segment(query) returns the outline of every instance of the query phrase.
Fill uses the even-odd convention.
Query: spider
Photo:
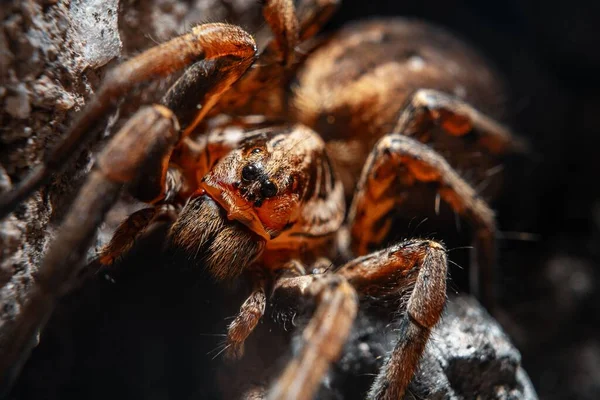
[[[68,131],[63,141],[16,189],[0,198],[0,213],[3,217],[70,159],[118,100],[141,83],[184,71],[158,104],[141,107],[104,147],[36,274],[36,289],[24,309],[20,334],[6,335],[0,370],[3,374],[25,355],[60,296],[68,291],[100,224],[123,190],[151,206],[131,214],[118,228],[110,242],[100,251],[97,262],[109,268],[159,223],[170,224],[166,246],[186,255],[189,262],[203,267],[218,282],[229,282],[243,275],[254,288],[228,329],[226,355],[234,360],[243,357],[244,343],[263,316],[268,301],[313,301],[316,309],[304,331],[302,347],[268,391],[267,398],[311,399],[330,364],[338,358],[362,299],[396,301],[401,315],[399,340],[373,383],[369,396],[376,399],[398,399],[405,393],[433,327],[440,319],[446,299],[447,256],[443,245],[433,240],[410,239],[382,248],[394,227],[393,214],[449,210],[472,224],[475,250],[472,287],[487,305],[493,305],[492,275],[496,226],[492,209],[458,171],[470,171],[476,180],[485,181],[505,154],[522,150],[523,144],[491,116],[504,98],[496,76],[480,55],[444,31],[424,23],[402,19],[382,19],[350,24],[325,40],[314,37],[336,8],[337,0],[303,0],[296,11],[293,0],[265,0],[262,12],[274,38],[259,52],[252,36],[237,26],[219,23],[202,24],[121,64],[108,73],[99,90]],[[334,267],[331,259],[348,261]]]

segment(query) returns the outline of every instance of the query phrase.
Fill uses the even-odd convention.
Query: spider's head
[[[307,201],[320,195],[319,185],[325,186],[327,180],[322,172],[324,151],[324,143],[318,135],[302,124],[265,129],[249,133],[240,145],[215,163],[208,174],[203,177],[197,197],[189,201],[172,231],[174,239],[192,250],[210,253],[204,257],[208,263],[208,268],[215,277],[224,279],[237,275],[250,263],[259,257],[266,243],[278,237],[286,231],[293,231],[299,225],[305,224],[303,210]],[[334,178],[328,175],[330,181]]]
[[[324,150],[324,144],[320,137],[310,129],[301,125],[292,125],[257,131],[248,135],[238,148],[232,151],[216,163],[203,180],[200,187],[212,198],[225,209],[228,219],[238,221],[246,226],[257,235],[266,241],[274,239],[294,225],[300,216],[308,188],[314,180],[314,161]]]

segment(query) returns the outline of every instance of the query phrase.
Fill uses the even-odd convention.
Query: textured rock
[[[2,127],[0,162],[5,170],[3,187],[7,189],[37,162],[49,146],[57,140],[64,124],[68,124],[75,111],[81,107],[92,92],[91,82],[97,80],[94,70],[119,55],[121,47],[117,25],[117,0],[89,3],[83,8],[80,2],[60,2],[44,4],[33,2],[15,2],[3,4],[2,54],[6,57],[0,72],[1,101],[4,105],[0,114],[0,123]],[[32,276],[51,235],[50,219],[53,208],[48,198],[54,196],[57,204],[64,207],[65,194],[70,193],[76,188],[87,168],[80,168],[67,185],[57,185],[35,195],[21,205],[17,211],[0,223],[0,332],[11,329],[31,288]]]
[[[434,330],[416,375],[411,384],[405,399],[450,400],[475,399],[489,399],[514,400],[519,399],[536,400],[537,396],[529,379],[521,365],[521,355],[500,327],[479,304],[473,297],[460,296],[449,299],[446,312],[441,322]],[[344,399],[363,398],[365,391],[385,356],[393,347],[396,333],[378,319],[362,311],[351,339],[345,349],[343,358],[332,370],[320,395],[324,399]]]
[[[120,55],[122,44],[120,38],[118,27],[118,0],[105,1],[105,0],[80,0],[71,2],[70,13],[73,24],[73,30],[78,37],[81,47],[80,53],[87,63],[90,68],[97,68],[104,65],[114,58]]]
[[[493,399],[533,399],[537,398],[529,380],[521,365],[521,355],[500,327],[473,298],[459,297],[450,302],[447,313],[443,321],[434,332],[434,339],[428,350],[428,356],[433,358],[441,367],[455,393],[455,398],[474,398],[478,397]],[[465,379],[465,377],[474,377],[474,379]]]

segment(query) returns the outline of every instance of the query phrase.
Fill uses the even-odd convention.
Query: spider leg
[[[340,2],[340,0],[304,0],[300,2],[298,10],[296,10],[293,0],[267,0],[263,8],[263,15],[269,26],[274,36],[273,40],[268,46],[267,52],[275,51],[286,66],[290,66],[295,60],[296,47],[300,43],[313,37],[330,18]]]
[[[333,14],[337,9],[341,2],[341,0],[304,0],[299,3],[297,11],[298,18],[300,22],[300,41],[302,42],[314,37],[315,34],[319,32],[326,22],[328,22]]]
[[[405,304],[406,310],[400,322],[399,339],[392,353],[386,360],[371,389],[368,399],[401,399],[414,374],[432,329],[439,320],[445,304],[446,296],[446,277],[447,271],[446,252],[443,246],[433,241],[423,240],[412,240],[398,244],[386,249],[358,258],[342,266],[336,273],[346,278],[360,295],[375,298],[392,296],[396,298],[407,299]]]
[[[131,59],[117,66],[106,75],[102,85],[69,129],[64,138],[30,174],[24,178],[16,188],[0,197],[0,219],[10,213],[19,202],[25,199],[34,191],[47,182],[50,176],[61,169],[89,137],[95,124],[116,104],[117,100],[141,83],[169,75],[192,64],[206,62],[210,66],[223,66],[222,63],[229,62],[238,78],[242,75],[254,60],[256,48],[253,38],[239,27],[216,23],[197,26],[191,32],[154,47]],[[178,99],[187,98],[193,85],[186,85],[187,80],[194,71],[180,78],[180,83],[175,85],[182,90],[173,90],[165,101],[172,104],[176,104]],[[215,82],[219,92],[224,91],[236,79],[230,73],[227,79]],[[192,125],[199,123],[199,119],[206,114],[215,100],[206,104],[184,133],[188,133]],[[212,93],[216,85],[209,85]],[[202,69],[202,66],[197,66],[195,72]],[[181,119],[186,122],[186,118]]]
[[[327,273],[320,275],[309,275],[294,277],[282,277],[275,285],[272,296],[281,299],[296,299],[300,297],[307,297],[316,303],[316,309],[311,319],[302,334],[302,345],[299,351],[290,362],[281,376],[277,379],[268,392],[267,399],[290,399],[307,400],[312,399],[330,364],[337,360],[348,336],[357,312],[357,302],[356,293],[350,284],[342,276]],[[275,304],[280,304],[279,300],[273,300]]]
[[[225,355],[231,359],[238,359],[242,357],[244,352],[244,342],[254,330],[259,321],[264,315],[266,303],[266,296],[265,291],[266,281],[263,275],[255,272],[252,278],[254,282],[254,287],[252,292],[246,301],[242,305],[238,314],[233,322],[229,326],[227,337],[227,348]],[[297,260],[292,259],[275,272],[279,279],[286,277],[305,276],[306,272],[304,265]],[[312,268],[323,268],[323,264],[332,265],[328,260],[319,259]]]
[[[281,55],[282,61],[285,65],[291,65],[294,60],[295,48],[299,40],[299,25],[293,0],[266,0],[263,7],[263,15],[274,36],[273,40],[271,44],[277,53]]]
[[[265,281],[263,277],[255,277],[253,291],[243,304],[240,309],[239,313],[229,326],[227,336],[227,349],[225,353],[226,357],[233,359],[238,359],[242,357],[244,353],[244,342],[253,331],[264,314],[266,304]]]
[[[495,247],[496,227],[494,213],[469,184],[463,180],[444,158],[428,147],[412,138],[397,134],[390,134],[383,137],[376,145],[367,161],[360,178],[349,214],[353,251],[357,254],[365,254],[384,240],[391,229],[391,222],[388,216],[406,202],[411,193],[421,190],[435,190],[440,199],[447,203],[455,213],[469,221],[474,228],[475,268],[471,268],[471,290],[482,299],[486,306],[492,308],[495,297],[493,291],[493,269],[495,262]]]
[[[483,114],[461,99],[433,89],[420,89],[410,96],[406,106],[400,116],[393,132],[397,132],[417,139],[422,142],[432,141],[436,140],[427,138],[430,128],[435,125],[441,126],[445,134],[458,137],[465,137],[470,134],[474,136],[473,141],[479,149],[484,149],[491,154],[498,155],[513,151],[526,151],[526,144],[520,139],[516,137],[505,127]]]
[[[296,13],[293,0],[267,0],[263,9],[263,14],[271,32],[266,32],[266,28],[257,34],[260,45],[260,53],[257,60],[248,71],[225,95],[213,111],[231,115],[261,115],[273,120],[289,120],[286,102],[288,94],[287,86],[298,66],[317,43],[310,40],[330,18],[341,0],[300,0]],[[268,37],[267,43],[259,37]]]
[[[177,212],[174,206],[167,204],[163,204],[149,208],[145,208],[135,212],[125,219],[117,228],[109,243],[99,250],[98,261],[101,265],[108,266],[112,265],[130,251],[139,239],[150,234],[160,224],[165,224],[169,225],[173,223],[177,216]]]
[[[189,67],[173,85],[161,100],[161,104],[172,110],[177,116],[183,130],[182,136],[187,138],[203,120],[216,103],[221,99],[223,94],[243,75],[248,67],[255,60],[254,54],[248,54],[243,57],[236,55],[226,55],[215,59],[198,62]]]
[[[412,137],[428,145],[443,156],[456,170],[469,172],[470,179],[486,199],[494,198],[501,188],[502,162],[506,156],[526,152],[527,146],[524,141],[512,134],[509,129],[483,114],[461,99],[433,89],[420,89],[411,95],[401,113],[393,132]]]
[[[173,114],[165,107],[156,105],[142,108],[130,119],[101,152],[94,167],[64,220],[36,275],[38,286],[51,293],[62,294],[68,285],[69,278],[79,266],[79,262],[85,255],[98,226],[102,221],[106,213],[116,201],[119,193],[125,184],[135,180],[139,175],[148,172],[144,167],[152,165],[166,166],[165,160],[179,138],[179,127]],[[162,172],[158,175],[167,175]]]
[[[102,222],[106,214],[116,201],[124,185],[135,178],[149,160],[153,163],[157,157],[161,159],[178,140],[179,130],[176,120],[171,112],[163,106],[141,108],[123,127],[101,152],[94,167],[70,209],[35,275],[35,285],[12,328],[4,330],[5,334],[0,339],[0,377],[6,377],[11,367],[18,369],[34,344],[33,340],[49,316],[57,299],[67,291],[72,280],[80,271],[81,262],[84,258],[95,234],[97,228]]]

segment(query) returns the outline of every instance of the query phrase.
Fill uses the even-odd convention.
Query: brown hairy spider
[[[259,53],[253,38],[239,27],[218,23],[205,24],[122,63],[107,74],[103,84],[56,149],[18,188],[0,198],[0,212],[5,215],[65,164],[122,96],[141,83],[186,69],[159,104],[142,107],[106,145],[36,274],[36,290],[26,306],[20,333],[2,338],[4,351],[0,364],[2,375],[27,353],[38,331],[79,271],[97,229],[123,189],[152,206],[134,213],[119,228],[97,259],[105,266],[111,266],[157,223],[170,223],[168,246],[186,254],[190,262],[198,262],[218,281],[230,281],[245,272],[255,287],[227,332],[227,355],[233,359],[243,357],[244,343],[262,317],[268,299],[285,298],[314,300],[316,309],[303,334],[304,344],[269,390],[266,398],[311,399],[329,365],[339,357],[362,298],[398,300],[401,322],[398,342],[374,381],[369,397],[376,399],[401,399],[414,373],[433,327],[439,320],[445,304],[447,267],[445,247],[433,240],[407,240],[378,251],[393,229],[393,214],[417,215],[445,208],[469,221],[474,231],[476,282],[480,297],[491,306],[495,232],[494,212],[457,170],[472,172],[474,181],[485,181],[503,155],[522,146],[507,129],[477,110],[493,114],[503,99],[496,77],[480,56],[445,32],[423,23],[400,19],[376,20],[349,25],[326,40],[310,40],[334,11],[337,0],[302,0],[297,13],[291,0],[266,0],[263,13],[274,39]],[[342,257],[350,261],[336,268],[328,260]]]

